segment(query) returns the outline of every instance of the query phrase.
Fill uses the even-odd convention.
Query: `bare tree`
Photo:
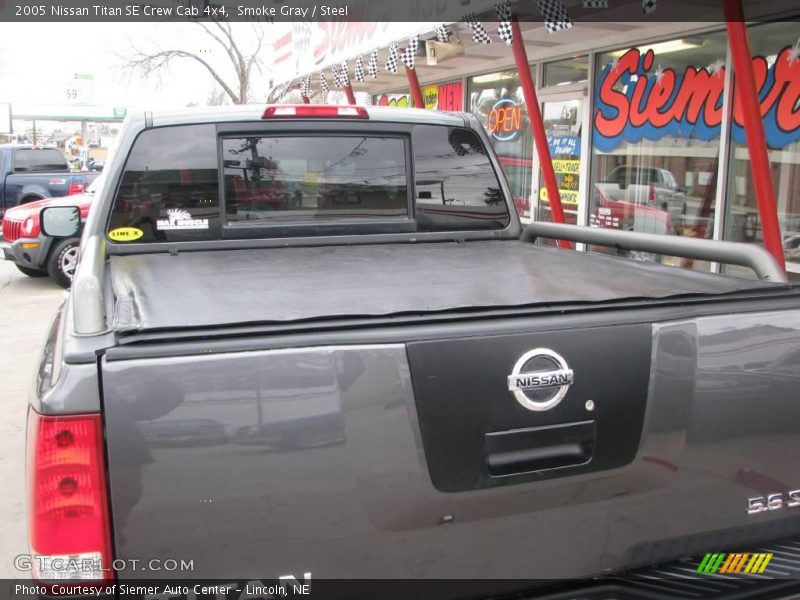
[[[252,25],[255,48],[244,49],[236,40],[229,22],[213,20],[208,22],[192,21],[199,27],[213,40],[214,44],[223,50],[235,74],[235,80],[227,81],[222,73],[210,63],[208,59],[195,52],[183,49],[169,49],[145,52],[135,47],[133,56],[121,58],[125,61],[124,67],[128,70],[141,72],[145,78],[157,75],[175,59],[190,59],[202,65],[220,88],[221,97],[217,98],[214,92],[209,95],[208,104],[213,98],[217,104],[222,104],[222,99],[226,97],[234,104],[246,104],[251,98],[250,94],[254,71],[260,72],[263,66],[260,54],[265,45],[264,40],[265,31],[263,25]]]
[[[221,106],[225,104],[226,95],[224,90],[217,88],[213,88],[208,94],[206,101],[206,106]]]

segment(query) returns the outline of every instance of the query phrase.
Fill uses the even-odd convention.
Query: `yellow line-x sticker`
[[[121,227],[109,231],[107,235],[110,240],[118,242],[127,242],[134,241],[142,237],[144,234],[143,230],[133,227]]]

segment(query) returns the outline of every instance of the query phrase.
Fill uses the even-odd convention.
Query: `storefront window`
[[[797,23],[782,22],[754,26],[749,29],[749,37],[765,132],[787,268],[796,280],[800,274],[800,113],[797,108],[800,101],[800,46]],[[732,156],[729,184],[727,191],[728,207],[725,230],[725,239],[763,244],[763,233],[761,228],[748,151],[740,111],[734,111],[731,133],[731,148]],[[728,268],[729,272],[739,273],[739,269]]]
[[[373,104],[377,106],[384,106],[402,108],[414,108],[414,102],[409,93],[386,93],[375,96]]]
[[[468,82],[469,111],[476,115],[486,128],[510,186],[517,210],[521,217],[528,219],[531,215],[531,189],[533,145],[523,94],[516,71],[502,71],[494,73],[471,77]]]
[[[563,86],[573,84],[586,83],[588,80],[588,70],[589,60],[587,55],[581,56],[553,62],[545,63],[543,73],[543,87],[558,86]]]
[[[598,58],[592,125],[593,168],[589,190],[590,204],[590,226],[707,238],[713,237],[720,142],[727,37],[723,31],[698,37],[673,40],[601,54]],[[709,263],[638,254],[636,258],[708,270]]]
[[[449,82],[426,85],[421,89],[426,109],[446,111],[463,111],[463,82],[459,80]],[[410,93],[379,94],[374,97],[374,104],[378,106],[387,106],[403,108],[411,108],[416,107]]]

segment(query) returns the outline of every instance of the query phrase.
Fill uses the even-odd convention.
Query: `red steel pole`
[[[356,101],[353,90],[351,84],[348,84],[343,87],[347,98],[348,104],[352,105],[356,105]]]
[[[761,112],[752,64],[752,60],[741,0],[725,0],[724,9],[731,52],[734,64],[735,84],[734,98],[741,105],[745,132],[759,213],[761,221],[765,247],[773,256],[785,272],[785,261],[767,147]]]
[[[303,104],[310,104],[310,100],[308,96],[302,95],[301,96]]]
[[[418,78],[415,70],[405,66],[405,70],[409,84],[410,92],[416,108],[424,109],[425,107],[424,101]]]
[[[554,223],[565,223],[563,210],[546,134],[537,96],[531,76],[527,55],[519,24],[515,16],[511,21],[513,39],[512,44],[513,52],[520,81],[522,88],[533,135],[552,213]],[[558,245],[563,248],[570,248],[570,244],[563,240],[558,240]]]

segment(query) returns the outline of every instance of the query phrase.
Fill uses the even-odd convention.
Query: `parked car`
[[[285,105],[132,114],[119,136],[118,155],[86,221],[79,268],[44,349],[28,420],[29,517],[34,579],[89,584],[147,577],[131,558],[174,557],[192,561],[192,578],[243,581],[282,576],[348,580],[337,597],[445,597],[461,579],[460,597],[533,597],[532,588],[577,580],[560,598],[633,598],[637,594],[604,593],[610,576],[657,564],[661,570],[641,578],[647,597],[675,597],[659,586],[670,560],[721,550],[769,552],[775,542],[800,534],[800,475],[794,461],[800,430],[800,287],[790,285],[770,254],[757,246],[548,223],[520,224],[508,186],[483,126],[472,114],[353,106]],[[737,278],[531,243],[542,237],[686,255],[750,264],[760,279]],[[257,190],[274,165],[299,198],[290,205],[239,214],[238,200]],[[52,206],[41,210],[42,227],[50,236],[77,236],[78,207]],[[765,586],[787,583],[746,579],[738,596],[768,597]],[[192,432],[166,447],[176,423]],[[200,433],[211,423],[234,443]],[[248,179],[233,180],[243,160],[251,160]],[[682,590],[701,595],[705,587],[687,584]],[[435,182],[420,196],[416,182]],[[397,591],[416,582],[418,594]]]
[[[90,159],[87,163],[87,167],[90,172],[94,172],[98,173],[102,172],[105,166],[105,160],[96,160]]]
[[[605,192],[600,184],[596,183],[594,209],[590,217],[590,224],[593,226],[646,233],[661,234],[674,234],[674,227],[671,218],[668,212],[658,208],[627,201],[614,199]]]
[[[57,283],[63,287],[69,287],[73,277],[78,257],[79,235],[56,239],[42,234],[39,218],[42,208],[57,206],[78,206],[81,222],[85,221],[92,202],[103,181],[103,177],[97,177],[89,186],[84,193],[61,198],[53,198],[35,201],[11,208],[5,212],[2,222],[2,241],[0,241],[0,253],[5,260],[12,261],[23,274],[32,277],[43,277],[48,275]]]
[[[622,165],[615,168],[596,184],[599,189],[613,200],[630,202],[635,204],[655,207],[674,216],[682,216],[687,214],[687,197],[683,189],[679,187],[673,174],[668,169]]]
[[[600,184],[595,185],[595,199],[590,217],[590,226],[604,228],[653,234],[675,234],[674,227],[669,213],[655,207],[622,200],[616,200],[608,196],[603,190]],[[619,256],[655,262],[659,262],[661,257],[656,254],[624,249],[619,249],[616,251]]]
[[[783,241],[783,246],[787,260],[795,262],[800,262],[800,233],[794,232],[784,236]]]
[[[15,206],[47,198],[71,195],[83,192],[90,183],[97,177],[97,173],[72,173],[64,156],[59,149],[24,145],[0,145],[0,216],[8,209]]]

